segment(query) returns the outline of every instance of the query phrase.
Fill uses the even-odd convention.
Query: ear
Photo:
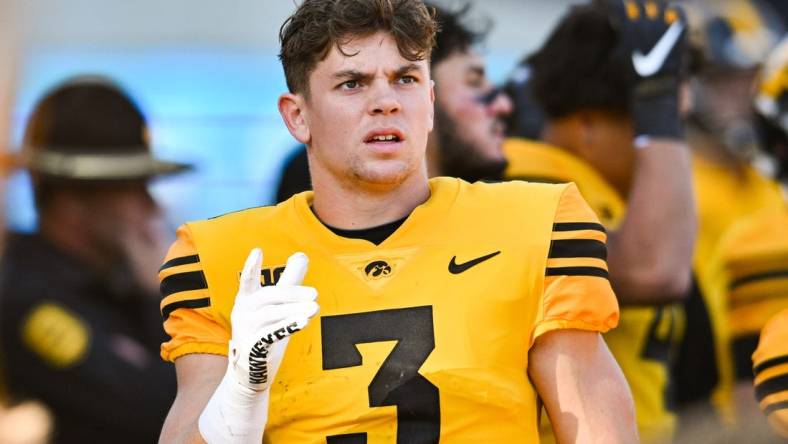
[[[305,114],[305,100],[301,94],[286,93],[281,95],[278,101],[278,109],[289,131],[294,138],[307,146],[311,140],[311,135]]]
[[[432,132],[434,125],[434,115],[435,97],[435,93],[434,88],[435,84],[434,80],[430,80],[430,88],[429,86],[430,99],[432,106],[430,110],[429,119],[429,131]]]

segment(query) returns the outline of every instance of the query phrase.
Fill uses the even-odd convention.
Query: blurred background
[[[0,80],[14,86],[10,116],[0,115],[0,128],[11,127],[4,139],[11,148],[19,146],[31,108],[46,90],[74,74],[95,73],[113,77],[135,98],[150,121],[154,151],[159,157],[196,164],[194,172],[153,183],[152,192],[167,212],[168,223],[174,227],[184,221],[209,217],[237,209],[272,203],[283,162],[296,145],[282,123],[275,104],[280,93],[286,90],[282,68],[277,58],[279,26],[294,8],[291,0],[233,0],[222,2],[203,0],[134,1],[78,0],[1,0],[6,11],[0,21],[17,25],[16,63],[0,63]],[[479,0],[470,2],[473,6],[471,16],[481,21],[490,20],[495,24],[486,42],[485,49],[491,80],[499,83],[506,78],[522,55],[536,48],[571,0]],[[13,174],[8,183],[5,206],[10,228],[29,232],[36,224],[27,174],[20,172]],[[456,7],[461,2],[446,0],[435,3]]]

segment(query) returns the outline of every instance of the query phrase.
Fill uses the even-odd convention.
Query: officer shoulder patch
[[[33,308],[22,324],[22,337],[23,343],[51,366],[62,369],[75,365],[83,359],[90,346],[90,330],[86,323],[75,314],[61,305],[51,302],[44,302]]]

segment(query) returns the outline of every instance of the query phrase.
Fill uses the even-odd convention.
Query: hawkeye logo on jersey
[[[370,263],[365,267],[364,271],[367,277],[371,279],[377,279],[383,277],[389,276],[392,272],[392,268],[386,261],[378,260]]]

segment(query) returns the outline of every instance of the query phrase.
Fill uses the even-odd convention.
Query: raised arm
[[[636,152],[636,171],[633,185],[628,201],[627,215],[618,230],[608,233],[608,262],[612,284],[622,304],[642,304],[665,303],[680,300],[686,294],[690,284],[690,275],[693,245],[696,229],[696,223],[690,178],[690,162],[688,149],[682,142],[666,139],[649,141],[649,146]]]
[[[270,388],[283,358],[290,335],[304,328],[317,312],[316,289],[301,285],[307,268],[308,258],[302,253],[296,253],[289,258],[276,286],[263,287],[259,279],[262,265],[262,251],[254,248],[245,261],[231,315],[232,335],[228,348],[229,359],[202,353],[182,356],[175,360],[178,379],[178,394],[167,419],[160,439],[161,443],[257,444],[261,442],[267,418]]]
[[[690,272],[696,225],[696,220],[691,183],[689,150],[683,141],[679,110],[679,94],[685,50],[686,24],[680,10],[667,7],[665,2],[659,2],[657,14],[648,13],[643,2],[627,2],[615,0],[610,12],[620,32],[620,49],[622,56],[632,61],[632,117],[635,134],[635,170],[627,205],[627,214],[618,230],[608,235],[608,260],[612,282],[620,301],[625,304],[650,304],[676,301],[686,295],[690,284]]]
[[[610,444],[639,442],[635,422],[635,414],[633,402],[627,383],[620,369],[598,332],[571,330],[553,330],[538,337],[529,354],[529,376],[545,406],[558,443],[599,443]]]

